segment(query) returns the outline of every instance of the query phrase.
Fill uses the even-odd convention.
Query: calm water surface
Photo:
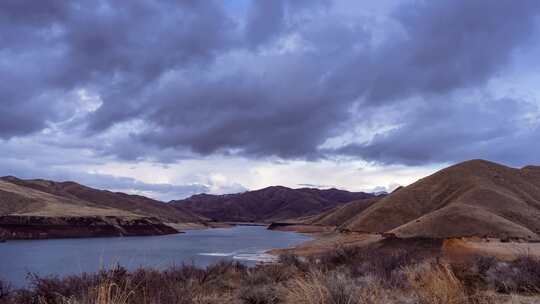
[[[9,241],[5,243],[0,243],[0,278],[10,282],[17,287],[23,286],[27,283],[25,278],[27,273],[31,272],[43,275],[57,275],[76,274],[84,272],[92,272],[118,263],[130,269],[134,269],[142,266],[160,268],[183,263],[192,263],[199,266],[205,266],[222,259],[231,260],[236,260],[252,265],[259,261],[266,261],[273,258],[263,253],[269,249],[289,247],[310,240],[308,236],[291,232],[271,231],[262,226],[239,226],[231,228],[187,231],[183,234],[161,236],[71,239],[20,241]]]

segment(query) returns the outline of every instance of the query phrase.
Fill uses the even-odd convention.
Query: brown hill
[[[373,197],[372,194],[360,192],[351,192],[335,189],[324,190],[307,188],[293,189],[280,186],[274,186],[263,189],[236,194],[220,195],[211,195],[205,194],[195,195],[187,199],[171,202],[174,206],[182,207],[196,213],[217,221],[232,221],[265,222],[278,221],[312,215],[331,209],[341,204],[354,200]]]
[[[335,208],[317,215],[309,217],[308,219],[304,220],[305,225],[306,224],[322,226],[343,226],[348,224],[348,222],[358,214],[359,214],[379,200],[385,196],[379,196],[377,197],[357,200],[335,207]]]
[[[409,186],[396,191],[375,203],[352,218],[343,228],[358,231],[394,233],[399,236],[408,237],[418,236],[433,237],[486,236],[506,238],[513,237],[528,239],[540,239],[540,167],[529,166],[522,169],[517,169],[482,160],[472,160],[446,168]]]
[[[134,216],[133,213],[111,208],[104,208],[88,202],[66,197],[59,196],[14,184],[4,179],[0,179],[0,215],[25,215],[48,216],[85,216],[90,215],[113,216]]]
[[[141,196],[95,189],[72,182],[57,182],[39,179],[33,180],[24,180],[9,176],[0,178],[0,215],[16,214],[21,215],[62,216],[141,216],[158,218],[166,222],[182,223],[187,222],[201,222],[203,219],[187,210],[171,206],[165,203]]]

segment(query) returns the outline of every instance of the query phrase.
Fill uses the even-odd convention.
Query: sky
[[[75,181],[98,188],[146,195],[165,201],[200,193],[231,193],[277,185],[293,187],[334,187],[354,191],[379,191],[407,185],[446,166],[470,159],[481,158],[516,167],[540,163],[540,0],[444,0],[436,1],[392,0],[370,1],[342,0],[206,0],[122,1],[4,0],[0,2],[0,175]]]

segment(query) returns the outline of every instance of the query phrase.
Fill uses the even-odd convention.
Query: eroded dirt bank
[[[0,234],[5,239],[9,240],[32,239],[69,238],[101,237],[122,236],[134,236],[161,235],[178,233],[179,231],[163,223],[156,218],[148,217],[116,217],[112,216],[100,217],[96,216],[80,217],[55,217],[33,216],[0,216]]]

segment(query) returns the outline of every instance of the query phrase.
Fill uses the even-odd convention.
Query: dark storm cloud
[[[537,119],[528,117],[529,112],[539,114],[538,109],[524,101],[511,99],[485,100],[475,100],[464,102],[432,101],[436,104],[422,103],[412,108],[404,109],[407,104],[397,104],[395,110],[401,112],[401,126],[390,132],[378,135],[366,145],[353,144],[342,148],[340,152],[345,154],[359,156],[367,160],[386,163],[415,165],[419,165],[428,162],[457,162],[475,158],[485,158],[502,161],[517,166],[529,163],[538,163],[537,153],[540,149],[540,145],[537,140],[540,136],[540,130]]]
[[[280,65],[280,70],[284,74],[259,76],[233,75],[217,82],[207,79],[199,79],[195,82],[189,82],[184,85],[172,84],[156,95],[152,100],[160,100],[161,107],[157,108],[150,106],[146,109],[145,120],[154,122],[158,127],[143,133],[140,138],[149,143],[157,144],[162,147],[188,147],[197,153],[209,154],[226,149],[241,148],[243,153],[253,155],[278,155],[284,158],[302,156],[309,157],[316,153],[315,149],[326,137],[331,135],[332,128],[346,119],[345,107],[329,101],[339,99],[331,90],[320,89],[317,85],[321,71],[316,64],[316,58],[292,58],[281,63],[277,58],[267,64]],[[297,79],[303,79],[293,87],[287,86]]]
[[[70,123],[85,127],[84,138],[92,139],[117,127],[123,127],[123,134],[112,136],[111,143],[93,149],[127,159],[137,159],[158,148],[206,155],[215,153],[312,159],[344,154],[376,161],[415,164],[481,156],[506,160],[512,153],[491,147],[506,140],[524,144],[538,133],[534,127],[525,130],[514,120],[507,122],[506,112],[493,110],[493,104],[486,101],[467,103],[456,96],[470,90],[481,90],[507,67],[516,51],[528,47],[537,33],[540,2],[532,0],[517,1],[406,1],[394,9],[389,19],[395,28],[379,37],[373,35],[379,23],[363,16],[359,2],[351,2],[351,12],[359,11],[356,18],[332,13],[331,1],[255,1],[250,4],[244,21],[235,21],[219,1],[150,1],[108,1],[0,1],[0,138],[8,138],[34,132],[76,116]],[[354,127],[350,124],[368,114],[396,105],[419,110],[407,113],[397,129],[377,136],[370,142],[353,144],[333,150],[320,148],[329,138],[338,137]],[[101,105],[95,112],[81,116],[74,95],[80,89],[99,95]],[[513,113],[523,114],[530,109],[509,97]]]
[[[295,25],[294,17],[299,13],[315,8],[324,8],[330,3],[326,0],[275,0],[273,1],[254,1],[251,3],[247,18],[246,32],[246,37],[247,43],[253,47],[258,46],[275,38]]]
[[[361,26],[345,26],[335,19],[326,20],[317,15],[318,24],[307,22],[308,26],[297,26],[293,31],[315,49],[298,55],[259,57],[257,68],[264,71],[263,75],[244,70],[217,81],[204,79],[167,91],[165,98],[156,97],[152,100],[168,100],[160,103],[162,107],[147,107],[145,119],[159,126],[139,137],[149,143],[154,143],[162,147],[188,147],[201,154],[210,154],[224,150],[237,149],[248,155],[276,155],[286,158],[317,158],[323,155],[318,148],[326,139],[346,130],[350,107],[357,98],[365,96],[364,105],[373,107],[411,96],[444,96],[457,89],[481,86],[505,67],[514,51],[529,42],[535,29],[534,24],[538,11],[538,4],[532,1],[519,3],[504,1],[492,5],[488,2],[447,1],[435,4],[431,2],[409,3],[397,9],[393,17],[402,25],[402,32],[392,36],[378,46],[369,46],[371,35]],[[460,100],[450,101],[437,97],[433,103],[427,105],[428,111],[436,112],[447,103],[462,110],[452,116],[437,116],[448,124],[437,132],[442,137],[462,136],[461,141],[471,144],[484,140],[490,133],[478,132],[474,129],[497,129],[506,112],[489,113],[492,119],[474,121]],[[431,141],[425,140],[419,148],[398,150],[401,163],[415,163],[450,159],[431,155]],[[279,20],[265,20],[264,31],[273,28],[272,34],[284,33],[285,16],[279,15]],[[363,146],[358,156],[387,163],[385,158],[370,157],[370,151],[380,148],[375,142]],[[414,113],[404,124],[415,130],[416,115],[434,115],[438,113]],[[469,126],[460,134],[453,134],[452,124]],[[436,143],[452,149],[451,141],[440,140]],[[485,109],[477,109],[477,114],[486,116]],[[465,157],[472,151],[466,150],[460,156]],[[390,140],[387,145],[394,145]]]
[[[115,1],[7,1],[0,2],[0,38],[2,42],[0,46],[0,72],[1,78],[0,93],[2,130],[0,136],[5,138],[42,129],[49,121],[58,121],[55,94],[65,94],[81,88],[97,91],[103,100],[103,107],[88,122],[94,130],[103,130],[116,122],[130,118],[137,113],[137,101],[145,86],[153,84],[157,77],[170,70],[192,64],[203,65],[212,60],[217,52],[222,51],[230,45],[235,23],[228,18],[217,1],[164,1],[157,3],[146,1],[119,2]],[[43,95],[54,95],[47,99]],[[27,107],[34,110],[25,111]]]
[[[373,102],[402,98],[416,94],[444,93],[457,88],[475,87],[486,82],[508,63],[513,51],[527,44],[537,29],[537,24],[540,7],[540,1],[485,1],[421,1],[401,5],[394,13],[394,17],[402,26],[404,33],[402,37],[388,42],[377,50],[376,64],[370,67],[375,76],[369,90],[368,99]]]
[[[261,1],[255,2],[252,6],[248,16],[246,36],[248,42],[255,46],[266,41],[279,34],[282,30],[284,26],[285,11],[284,10],[284,1],[278,0],[276,1]]]

